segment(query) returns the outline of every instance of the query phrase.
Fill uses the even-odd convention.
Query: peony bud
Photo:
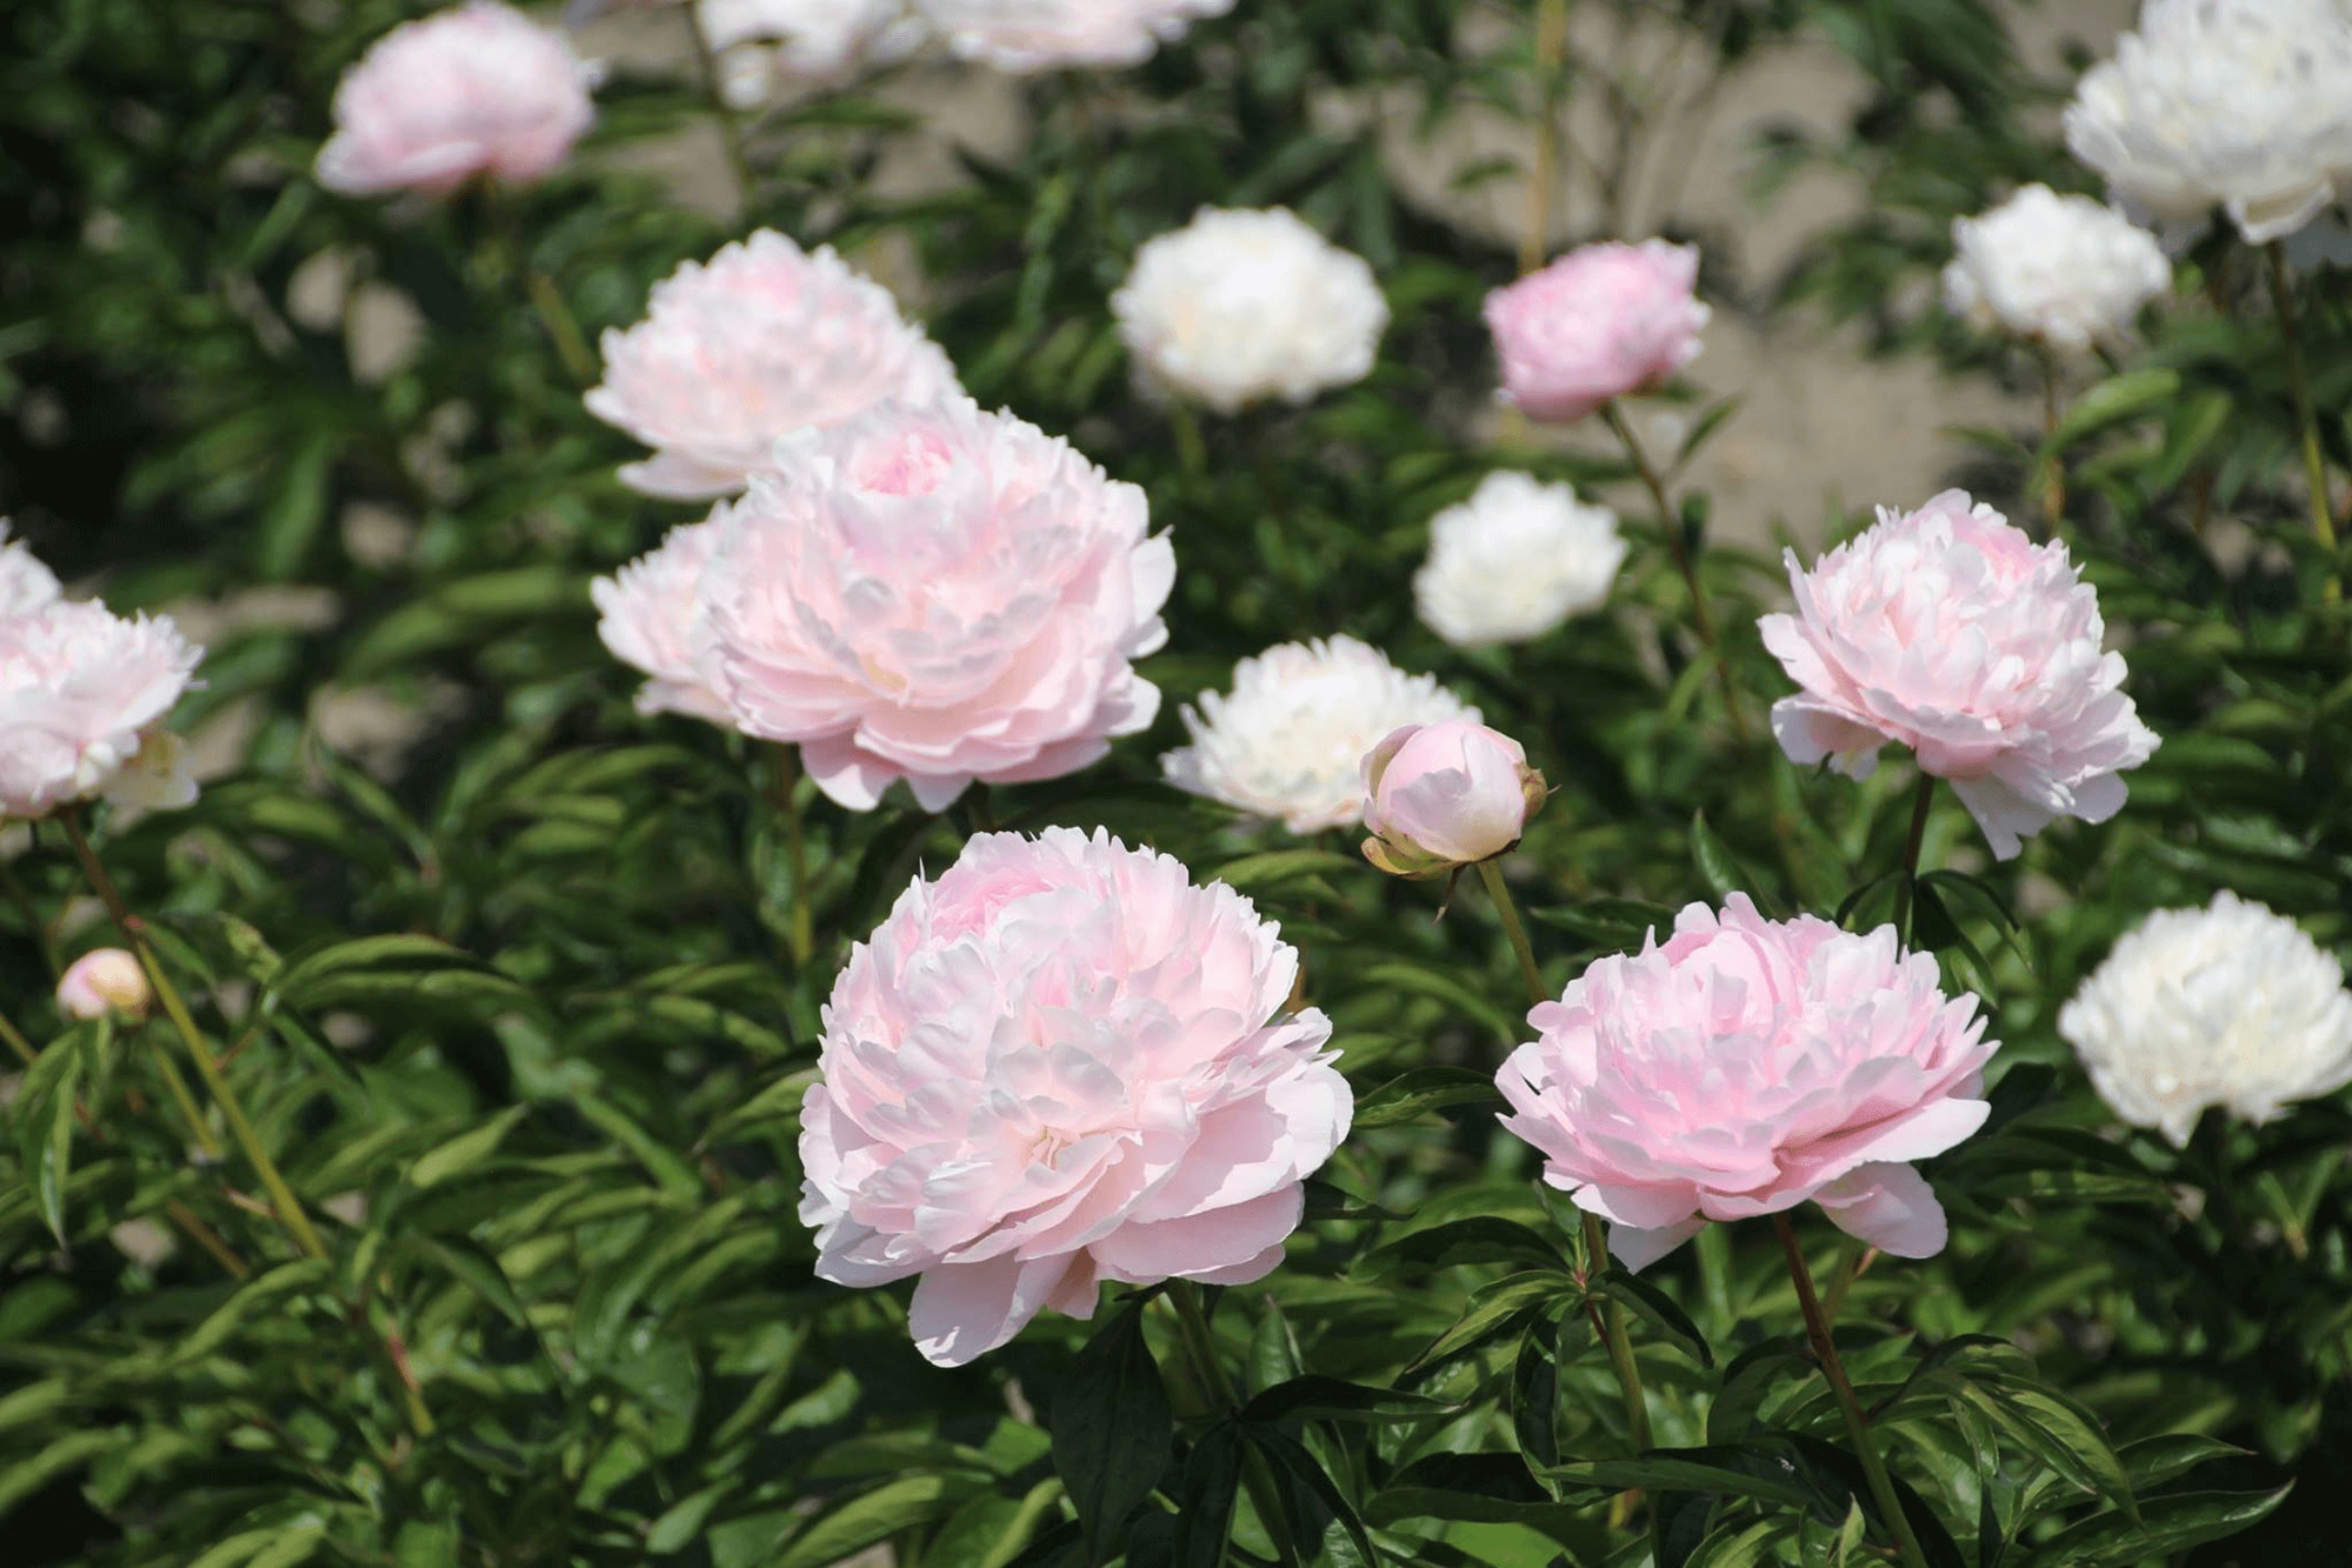
[[[87,953],[67,968],[58,985],[56,999],[61,1011],[74,1019],[90,1020],[116,1012],[133,1018],[145,1016],[153,998],[140,962],[129,952],[109,947]]]
[[[1492,858],[1513,847],[1548,792],[1542,773],[1528,766],[1522,745],[1491,728],[1467,719],[1407,726],[1391,733],[1362,760],[1366,805],[1363,822],[1374,836],[1362,845],[1366,858],[1382,869],[1397,875],[1422,876]]]

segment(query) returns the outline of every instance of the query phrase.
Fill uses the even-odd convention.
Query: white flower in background
[[[1534,640],[1554,631],[1573,615],[1604,603],[1627,552],[1614,512],[1578,501],[1571,485],[1543,483],[1525,472],[1491,473],[1469,500],[1440,513],[1432,521],[1430,554],[1413,580],[1420,618],[1448,642],[1464,647]]]
[[[1181,38],[1194,21],[1231,12],[1235,0],[914,0],[918,10],[956,57],[1011,73],[1033,73],[1058,69],[1122,68],[1143,64],[1161,44]]]
[[[33,556],[22,541],[9,542],[7,519],[0,519],[0,619],[29,614],[59,600],[62,590],[56,575]]]
[[[2330,1094],[2352,1080],[2352,995],[2344,991],[2342,967],[2290,919],[2224,890],[2208,907],[2159,910],[2125,937],[2059,1013],[2058,1031],[2076,1050],[2101,1096],[2126,1123],[2158,1129],[2177,1146],[2185,1146],[2204,1108],[2218,1105],[2252,1123],[2273,1120],[2294,1102]]]
[[[2184,243],[2202,228],[2214,205],[2222,206],[2248,243],[2263,243],[2297,232],[2352,185],[2352,10],[2337,0],[2147,0],[2137,29],[2119,38],[2115,57],[2085,73],[2064,117],[2068,145],[2074,155],[2107,178],[2112,194],[2159,220],[2170,242]]]
[[[1334,246],[1291,212],[1202,209],[1188,227],[1158,236],[1141,247],[1127,279],[1110,301],[1121,336],[1147,382],[1227,414],[1274,397],[1298,405],[1327,390],[1354,383],[1370,372],[1390,313],[1370,266],[1359,257]]]
[[[922,330],[906,321],[888,289],[849,268],[828,246],[810,253],[771,230],[721,248],[707,264],[686,263],[652,290],[647,318],[628,329],[603,335],[604,380],[584,398],[589,412],[658,450],[651,460],[622,467],[621,480],[644,494],[699,500],[741,491],[752,472],[768,466],[776,439],[804,427],[835,425],[887,401],[926,403],[958,390],[955,368]]]
[[[698,22],[710,48],[717,53],[729,101],[737,108],[754,108],[789,84],[837,84],[864,71],[904,61],[923,43],[927,31],[903,0],[695,0]]]
[[[1941,276],[1946,309],[1982,327],[1996,328],[2056,347],[2078,350],[2126,338],[2140,308],[2171,287],[2172,268],[2156,238],[2111,208],[2082,196],[2058,194],[2035,183],[1978,218],[1954,220],[1955,257]]]
[[[1365,805],[1364,758],[1397,729],[1457,719],[1480,720],[1481,714],[1427,676],[1402,672],[1375,649],[1349,636],[1325,640],[1281,645],[1237,664],[1230,694],[1208,693],[1182,713],[1192,744],[1161,758],[1168,782],[1260,817],[1279,818],[1292,832],[1303,834],[1358,822]]]

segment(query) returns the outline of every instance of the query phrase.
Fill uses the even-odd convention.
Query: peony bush
[[[1676,7],[1599,0],[577,0],[574,4],[28,0],[0,23],[0,1503],[11,1565],[1354,1568],[2136,1568],[2335,1563],[2352,1453],[2351,683],[2352,361],[2342,7],[2328,0],[2151,0],[2134,14],[1928,0]],[[1801,61],[1806,129],[1759,122],[1733,171],[1685,169],[1699,115],[1764,92]],[[1901,453],[1800,415],[1819,386],[1934,389]],[[1778,203],[1817,164],[1860,204]]]

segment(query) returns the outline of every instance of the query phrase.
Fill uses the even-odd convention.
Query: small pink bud
[[[91,951],[74,962],[60,980],[56,995],[59,1008],[72,1019],[90,1020],[116,1012],[133,1018],[144,1017],[153,998],[141,965],[129,952],[111,948]]]
[[[1522,836],[1526,820],[1541,807],[1547,790],[1542,774],[1528,766],[1522,745],[1487,726],[1466,719],[1398,728],[1364,758],[1365,826],[1375,836],[1363,845],[1365,857],[1382,869],[1400,875],[1419,876],[1488,859],[1510,849]]]

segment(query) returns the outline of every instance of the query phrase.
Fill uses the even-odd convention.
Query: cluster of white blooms
[[[1413,582],[1420,618],[1448,642],[1462,646],[1525,642],[1549,634],[1569,618],[1604,603],[1627,552],[1614,512],[1579,501],[1568,484],[1545,484],[1523,472],[1501,471],[1490,474],[1469,500],[1433,518],[1430,555]]]

